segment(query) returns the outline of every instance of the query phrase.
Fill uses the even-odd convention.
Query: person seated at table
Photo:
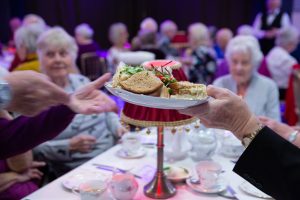
[[[45,162],[38,162],[33,160],[32,151],[27,151],[27,152],[8,158],[4,160],[0,160],[0,199],[13,200],[18,200],[28,195],[38,189],[38,182],[35,180],[41,180],[43,173],[37,168],[45,166]],[[4,110],[0,110],[0,118],[4,118],[9,120],[13,119],[8,112]]]
[[[22,25],[26,26],[32,24],[36,24],[40,26],[45,29],[49,28],[44,19],[40,16],[36,14],[31,13],[29,14],[28,14],[23,18]]]
[[[273,197],[274,199],[291,200],[299,199],[300,193],[299,187],[300,185],[300,150],[296,145],[300,143],[299,131],[295,131],[287,132],[288,137],[288,141],[282,137],[278,135],[277,130],[273,130],[266,126],[261,125],[257,117],[250,110],[245,102],[231,91],[213,86],[207,86],[207,95],[213,97],[208,103],[181,110],[180,113],[200,118],[202,124],[209,128],[216,128],[229,130],[240,140],[246,148],[238,160],[233,170],[238,174],[260,190]]]
[[[297,64],[297,60],[289,54],[297,47],[299,39],[299,32],[296,27],[290,26],[282,29],[277,34],[275,42],[276,46],[270,50],[266,57],[267,65],[273,79],[277,85],[279,89],[280,99],[283,100],[285,99],[286,90],[287,90],[289,82],[289,78],[292,72],[293,66]]]
[[[188,31],[188,35],[189,47],[186,51],[182,59],[182,61],[186,67],[185,71],[188,76],[189,81],[196,83],[200,83],[209,84],[213,81],[215,72],[217,67],[215,58],[214,51],[210,46],[211,42],[210,41],[210,36],[207,28],[204,24],[200,23],[194,23],[189,26]]]
[[[158,25],[156,21],[151,17],[146,17],[148,18],[143,19],[141,23],[140,24],[140,30],[145,30],[150,31],[156,33],[157,33],[158,29]]]
[[[134,37],[131,42],[131,50],[134,51],[141,48],[140,46],[141,44],[140,39],[138,35],[140,32],[144,31],[151,32],[155,33],[156,36],[154,37],[157,37],[158,25],[156,21],[151,17],[146,17],[148,18],[143,19],[141,23],[140,24],[140,28],[138,32],[137,36]]]
[[[217,55],[217,59],[221,59],[220,60],[224,59],[225,50],[228,43],[233,37],[233,34],[231,30],[227,28],[223,28],[219,30],[218,30],[216,34],[216,44],[214,45],[214,49]]]
[[[120,53],[129,51],[130,47],[129,43],[128,42],[128,38],[129,36],[126,25],[123,23],[119,22],[111,25],[109,29],[109,39],[112,44],[112,45],[108,51],[107,59],[109,67],[109,71],[113,73],[115,73],[116,69],[116,65],[117,66],[119,62],[118,57]]]
[[[36,42],[40,34],[46,30],[41,26],[36,24],[31,24],[29,25],[23,26],[18,29],[15,34],[15,42],[18,56],[22,62],[22,63],[17,66],[13,71],[26,70],[31,70],[35,71],[40,72],[39,64],[36,52]]]
[[[166,20],[160,24],[160,33],[158,41],[158,45],[160,50],[164,52],[167,57],[169,56],[172,57],[178,57],[179,55],[179,51],[173,47],[171,46],[171,42],[173,38],[174,38],[176,34],[178,29],[176,23],[171,20]]]
[[[140,30],[138,36],[140,43],[140,47],[135,51],[146,51],[154,54],[155,55],[155,59],[164,59],[166,58],[166,54],[158,48],[157,43],[157,35],[155,32],[147,30]]]
[[[242,25],[237,28],[236,34],[239,35],[249,35],[254,36],[254,31],[252,26],[245,24]]]
[[[75,27],[75,37],[78,47],[78,53],[76,63],[80,71],[81,69],[81,59],[83,54],[87,53],[96,52],[100,51],[100,48],[96,41],[93,40],[94,30],[88,24],[84,23],[83,23]]]
[[[50,169],[58,176],[82,164],[92,158],[108,149],[114,145],[117,137],[121,136],[126,131],[119,122],[118,116],[113,112],[107,112],[102,114],[86,115],[78,114],[61,134],[52,140],[44,143],[34,149],[35,155],[45,160],[50,165]],[[56,27],[49,30],[42,34],[39,39],[37,44],[38,48],[38,54],[42,70],[54,83],[63,88],[66,92],[71,93],[90,82],[87,78],[81,75],[69,73],[71,68],[74,67],[78,49],[74,39],[61,28]]]
[[[38,15],[34,14],[28,14],[23,18],[22,25],[23,26],[27,26],[33,24],[37,25],[43,29],[46,30],[48,27],[43,18]],[[13,61],[11,63],[10,68],[9,66],[9,71],[12,71],[18,66],[24,62],[26,62],[26,60],[21,60],[19,57],[18,53],[16,51]]]
[[[280,122],[279,100],[277,87],[274,81],[257,73],[257,69],[263,57],[263,55],[259,47],[257,39],[252,36],[237,36],[229,42],[227,47],[225,55],[229,65],[230,74],[219,78],[215,80],[213,84],[219,87],[227,88],[243,98],[247,103],[251,111],[257,115],[267,116]]]

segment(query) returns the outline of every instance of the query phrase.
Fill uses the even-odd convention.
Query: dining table
[[[113,172],[97,168],[97,165],[106,165],[127,170],[134,175],[139,176],[136,180],[139,186],[136,194],[133,200],[149,200],[152,198],[145,196],[143,190],[144,186],[151,180],[152,174],[154,174],[156,163],[156,150],[155,145],[156,137],[155,128],[152,128],[150,135],[146,129],[139,132],[142,138],[143,147],[145,151],[145,155],[137,158],[121,158],[118,154],[122,148],[122,144],[117,144],[106,151],[83,164],[46,185],[29,195],[23,198],[23,200],[61,200],[78,200],[80,199],[79,195],[72,192],[72,189],[66,187],[65,183],[70,180],[78,174],[86,172],[92,172],[108,179],[112,176]],[[241,184],[245,183],[245,179],[244,179],[232,171],[237,159],[225,156],[222,153],[222,148],[218,142],[218,147],[211,159],[221,165],[223,170],[221,176],[235,193],[235,199],[244,200],[257,200],[261,198],[251,194],[241,188]],[[177,190],[176,195],[170,198],[172,200],[194,200],[198,199],[205,200],[224,200],[230,198],[222,196],[218,193],[212,194],[202,193],[194,190],[184,182],[174,184]],[[189,170],[194,176],[196,173],[195,167],[197,162],[187,155],[185,158],[177,161],[170,161],[166,160],[164,163],[165,166],[174,166],[183,167]],[[107,189],[107,199],[114,199]]]

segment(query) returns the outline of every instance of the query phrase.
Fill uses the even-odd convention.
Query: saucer
[[[198,184],[193,184],[190,179],[186,179],[186,182],[189,187],[193,190],[197,192],[209,194],[215,194],[219,193],[223,191],[227,188],[227,183],[224,178],[219,178],[218,183],[217,185],[211,188],[206,188],[202,186],[204,185]]]
[[[184,181],[189,177],[190,177],[190,173],[189,170],[183,167],[171,166],[169,166],[164,168],[165,175],[166,175],[168,179],[175,183],[178,183]]]
[[[67,189],[70,190],[78,189],[79,185],[85,182],[92,180],[107,180],[108,178],[108,176],[102,173],[99,173],[99,171],[89,170],[90,171],[84,170],[81,171],[76,173],[72,175],[71,175],[62,182],[62,186]]]
[[[122,158],[129,159],[140,158],[146,155],[146,150],[144,148],[140,148],[135,154],[128,154],[125,150],[121,149],[119,149],[116,153],[117,156]]]
[[[250,195],[256,197],[267,199],[273,199],[272,197],[264,193],[248,182],[246,181],[245,181],[239,186],[241,190]]]

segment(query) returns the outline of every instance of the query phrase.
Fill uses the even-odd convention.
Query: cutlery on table
[[[103,164],[93,163],[92,165],[96,166],[97,169],[100,169],[113,172],[118,172],[123,173],[130,172],[133,176],[137,178],[142,179],[142,177],[138,175],[131,172],[129,171],[131,170],[127,170],[112,166]]]

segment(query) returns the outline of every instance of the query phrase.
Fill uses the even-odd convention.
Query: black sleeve
[[[264,127],[258,134],[247,148],[238,161],[233,170],[235,172],[241,176],[259,189],[278,200],[292,200],[300,199],[300,152],[299,148],[289,142],[267,127]]]

